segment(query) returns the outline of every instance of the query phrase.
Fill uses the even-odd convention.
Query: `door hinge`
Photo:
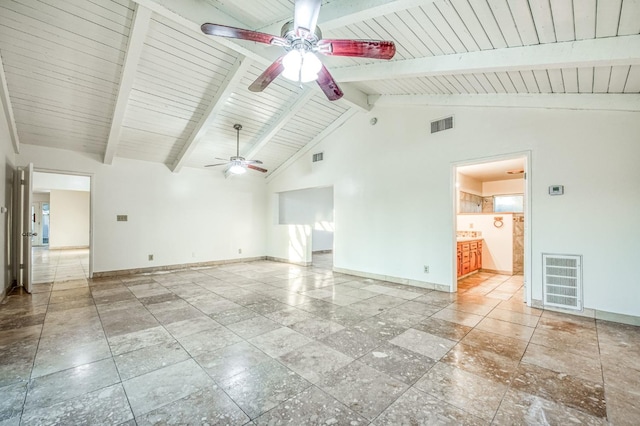
[[[20,264],[19,267],[19,269],[25,269],[25,265],[24,264]]]
[[[25,184],[25,180],[23,179],[21,179],[20,182],[21,185],[24,185]]]

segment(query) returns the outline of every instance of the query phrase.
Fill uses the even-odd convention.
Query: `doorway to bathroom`
[[[461,294],[484,296],[505,300],[517,300],[530,303],[529,251],[528,221],[530,206],[529,187],[530,177],[528,173],[530,157],[528,153],[517,154],[456,164],[454,168],[455,184],[455,216],[454,220],[456,291]]]

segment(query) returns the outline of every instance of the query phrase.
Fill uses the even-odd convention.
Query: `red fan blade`
[[[328,55],[338,56],[361,57],[390,60],[395,55],[395,43],[391,41],[367,40],[322,39],[318,42],[319,52]]]
[[[206,165],[203,167],[213,167],[217,166],[226,165],[228,164],[228,162],[226,163],[221,163]]]
[[[314,33],[321,5],[321,0],[296,0],[294,8],[294,29],[299,36],[298,28],[302,28],[313,34]]]
[[[261,92],[274,80],[283,72],[284,68],[282,64],[283,55],[271,64],[249,87],[249,90],[256,92]]]
[[[289,44],[285,39],[272,35],[255,31],[222,25],[209,23],[205,23],[201,27],[202,32],[209,35],[246,40],[268,44],[280,45],[285,46]]]
[[[330,101],[334,101],[340,99],[343,95],[343,93],[325,66],[323,65],[321,70],[318,74],[317,82],[320,87]]]
[[[264,173],[265,173],[269,170],[256,166],[252,165],[253,164],[249,164],[245,167]]]

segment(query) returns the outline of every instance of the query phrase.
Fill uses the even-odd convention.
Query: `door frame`
[[[452,257],[451,261],[452,267],[452,281],[451,292],[457,292],[457,240],[456,236],[457,224],[457,189],[456,185],[457,179],[457,171],[458,167],[494,162],[504,160],[520,158],[524,158],[525,162],[524,209],[525,226],[524,231],[524,272],[525,300],[527,305],[531,307],[532,301],[532,270],[531,223],[532,199],[531,195],[532,181],[531,164],[532,152],[529,150],[515,152],[486,157],[481,157],[462,161],[452,162],[451,167],[451,188],[450,188],[452,212]]]
[[[94,264],[94,222],[95,224],[94,215],[94,191],[94,173],[88,172],[82,172],[36,167],[34,166],[34,173],[45,173],[66,175],[73,176],[81,176],[89,178],[90,186],[89,190],[90,194],[90,213],[89,236],[89,271],[88,278],[93,278]]]

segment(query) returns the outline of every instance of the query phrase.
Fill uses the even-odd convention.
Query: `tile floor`
[[[89,249],[57,250],[51,250],[46,246],[32,247],[33,279],[34,283],[58,282],[67,280],[87,278],[89,275]]]
[[[294,424],[376,425],[485,424],[638,424],[640,417],[640,332],[639,328],[527,308],[522,302],[522,278],[479,273],[460,282],[458,294],[447,294],[331,272],[331,254],[318,256],[312,268],[263,261],[157,274],[95,280],[61,279],[36,285],[33,295],[13,293],[0,306],[0,425],[79,424],[202,424],[257,425]]]

